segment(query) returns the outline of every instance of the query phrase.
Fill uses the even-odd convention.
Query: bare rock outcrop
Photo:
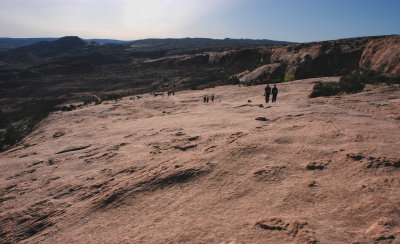
[[[386,36],[355,38],[335,40],[322,42],[305,43],[277,46],[269,46],[251,47],[218,51],[211,51],[194,54],[167,56],[151,60],[145,61],[146,66],[153,67],[173,68],[186,67],[205,67],[210,72],[215,79],[220,79],[220,72],[228,77],[236,77],[246,84],[256,84],[268,82],[281,82],[285,77],[285,75],[294,75],[295,78],[305,78],[336,75],[334,76],[344,75],[359,70],[374,70],[379,73],[388,74],[398,74],[400,71],[400,36],[396,35],[394,36]]]
[[[394,36],[372,40],[367,44],[364,50],[360,60],[360,69],[365,70],[373,70],[379,73],[392,74],[400,74],[400,38],[399,34]]]
[[[261,82],[265,80],[268,80],[279,79],[284,70],[284,66],[280,63],[273,63],[271,64],[267,64],[259,67],[251,72],[247,73],[240,77],[240,81],[245,83],[250,82],[258,81]]]
[[[297,78],[304,78],[321,76],[342,75],[350,73],[357,70],[373,70],[378,73],[389,74],[398,74],[400,71],[400,36],[389,36],[369,38],[344,39],[340,40],[315,43],[295,44],[287,46],[281,46],[259,49],[261,59],[264,64],[260,64],[255,69],[242,73],[237,74],[241,81],[252,84],[267,81],[281,81],[287,75],[293,75]]]

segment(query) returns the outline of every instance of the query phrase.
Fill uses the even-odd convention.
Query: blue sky
[[[328,40],[351,37],[396,34],[400,34],[400,0],[0,0],[0,37],[60,37],[68,35],[75,35],[85,38],[108,38],[126,40],[131,40],[147,38],[180,38],[185,37],[238,38],[267,39],[301,42]]]

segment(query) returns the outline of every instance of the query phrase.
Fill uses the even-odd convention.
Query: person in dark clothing
[[[265,97],[266,103],[269,103],[270,93],[271,93],[271,89],[268,83],[267,86],[265,89]]]
[[[212,94],[211,99],[212,102],[214,102],[214,98],[215,98],[214,94]]]
[[[206,103],[207,98],[205,94],[203,97],[203,102]]]
[[[276,102],[276,100],[278,92],[278,87],[277,89],[276,84],[274,84],[274,87],[272,89],[272,97],[273,95],[272,99],[272,103]]]

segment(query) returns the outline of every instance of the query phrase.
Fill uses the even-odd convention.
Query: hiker
[[[269,103],[270,93],[271,93],[271,89],[268,83],[267,86],[265,89],[265,97],[266,103]]]
[[[209,101],[209,96],[207,94],[206,98],[207,104]]]
[[[272,89],[272,97],[273,95],[272,99],[272,103],[276,102],[276,100],[278,92],[278,87],[277,89],[276,84],[274,84],[274,87]]]
[[[215,98],[214,94],[212,94],[211,99],[212,102],[214,102],[214,98]]]
[[[204,95],[203,98],[203,102],[206,103],[207,97],[206,99],[206,95]]]

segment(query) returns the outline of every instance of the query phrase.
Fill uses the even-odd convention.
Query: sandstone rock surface
[[[144,94],[140,100],[123,99],[98,105],[89,105],[73,111],[53,113],[17,146],[0,154],[0,243],[269,243],[396,243],[400,238],[400,169],[399,164],[400,86],[367,86],[365,91],[357,94],[325,98],[307,98],[316,80],[331,81],[339,78],[317,78],[278,84],[280,91],[277,101],[265,108],[257,106],[264,103],[264,85],[247,87],[225,86],[203,90],[183,91],[169,97]],[[201,97],[205,94],[215,94],[219,99],[213,103],[204,104]],[[305,168],[308,162],[317,162],[312,170]],[[65,135],[53,138],[54,133],[65,130]],[[267,122],[256,121],[257,116],[268,118]]]

